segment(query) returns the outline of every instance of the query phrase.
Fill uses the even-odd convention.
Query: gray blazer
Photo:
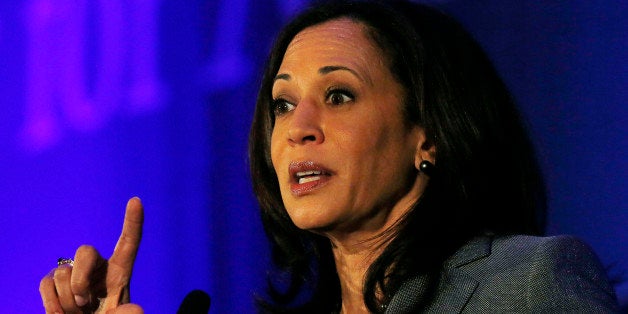
[[[483,236],[474,239],[460,249],[445,262],[440,281],[433,300],[424,312],[433,313],[619,313],[618,307],[613,288],[609,283],[598,259],[588,246],[575,238],[566,236],[547,237],[515,236],[501,237]],[[420,311],[418,306],[425,289],[425,278],[420,276],[405,282],[388,305],[385,313],[415,313]]]

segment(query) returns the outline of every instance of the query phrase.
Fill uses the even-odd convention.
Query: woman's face
[[[299,228],[327,234],[333,232],[380,231],[410,208],[422,193],[424,177],[418,175],[414,166],[423,132],[419,127],[407,125],[402,115],[403,89],[394,78],[381,51],[367,36],[363,25],[343,17],[310,27],[297,34],[287,48],[272,89],[275,122],[271,143],[272,162],[278,177],[281,195],[289,216]]]

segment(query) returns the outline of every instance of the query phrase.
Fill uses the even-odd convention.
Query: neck
[[[363,292],[367,271],[374,261],[378,258],[392,238],[392,229],[414,205],[425,188],[425,182],[417,179],[408,193],[403,197],[389,210],[382,210],[366,224],[362,225],[358,228],[345,229],[339,228],[334,231],[320,232],[330,239],[336,267],[340,283],[342,304],[341,313],[369,313],[364,301]]]
[[[363,291],[366,273],[373,262],[381,253],[385,246],[386,240],[386,236],[365,240],[354,240],[336,241],[332,240],[332,249],[334,257],[341,288],[341,294],[342,304],[341,313],[369,313],[364,302]]]

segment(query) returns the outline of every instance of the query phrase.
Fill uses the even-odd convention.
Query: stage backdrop
[[[132,300],[143,305],[147,313],[174,313],[184,296],[192,289],[203,289],[212,295],[212,313],[253,313],[252,296],[263,287],[267,250],[250,186],[245,147],[261,68],[273,37],[282,24],[308,1],[197,0],[193,1],[153,0],[137,1],[103,0],[20,0],[0,2],[0,141],[0,245],[1,313],[41,313],[38,280],[54,267],[58,256],[72,256],[79,245],[89,243],[109,257],[118,236],[127,199],[137,194],[145,204],[144,235],[132,283]],[[625,21],[626,1],[527,1],[477,0],[471,1],[432,1],[461,20],[487,50],[522,108],[538,151],[550,192],[548,232],[576,234],[592,245],[607,268],[624,306],[628,303],[626,272],[628,268],[627,153],[628,28]]]

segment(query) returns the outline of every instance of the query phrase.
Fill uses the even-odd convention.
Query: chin
[[[292,221],[299,229],[311,231],[322,230],[326,230],[330,228],[334,223],[334,219],[329,215],[324,213],[321,209],[315,208],[299,208],[297,209],[287,209],[288,213]]]

